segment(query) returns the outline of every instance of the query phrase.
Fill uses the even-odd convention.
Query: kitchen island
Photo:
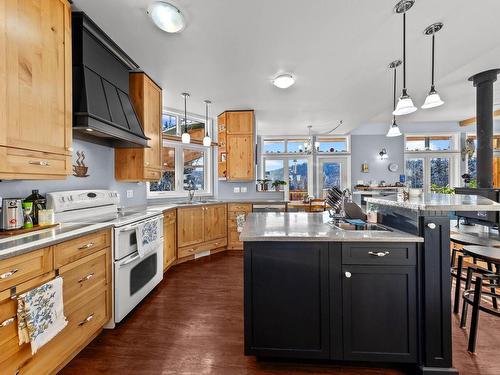
[[[434,195],[402,203],[391,197],[376,198],[383,227],[369,230],[329,225],[327,214],[287,213],[251,214],[240,235],[244,244],[245,354],[263,357],[276,357],[364,362],[405,363],[415,367],[416,372],[423,374],[458,374],[452,366],[451,339],[449,211],[466,210],[500,210],[500,205],[491,201],[473,197],[442,197]]]

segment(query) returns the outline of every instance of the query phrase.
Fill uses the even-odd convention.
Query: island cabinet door
[[[263,242],[246,242],[245,246],[244,265],[245,325],[245,355],[318,359],[328,359],[330,355],[329,346],[328,243]]]
[[[415,363],[417,359],[417,301],[416,270],[415,266],[380,266],[358,265],[344,265],[342,269],[343,321],[343,343],[345,360],[362,361],[405,362]]]

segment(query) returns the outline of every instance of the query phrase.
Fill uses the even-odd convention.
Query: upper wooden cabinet
[[[115,149],[115,176],[116,180],[125,181],[158,181],[161,177],[162,161],[161,157],[162,143],[161,118],[162,116],[162,89],[155,83],[144,73],[140,72],[130,73],[130,97],[133,105],[146,136],[151,139],[148,142],[149,148],[120,148]]]
[[[218,116],[218,139],[219,143],[218,160],[218,175],[219,179],[225,179],[229,181],[253,181],[255,178],[255,144],[254,115],[253,111],[227,111]]]
[[[28,0],[26,1],[0,1],[0,96],[0,179],[62,179],[71,172],[72,118],[72,67],[71,44],[71,11],[69,3],[65,0]]]

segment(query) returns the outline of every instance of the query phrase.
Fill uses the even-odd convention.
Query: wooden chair
[[[309,208],[308,212],[321,212],[325,211],[325,200],[321,198],[313,198],[315,199],[311,199],[309,203]]]

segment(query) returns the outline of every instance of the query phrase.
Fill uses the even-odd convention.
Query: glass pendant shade
[[[182,143],[186,143],[186,144],[190,143],[190,134],[186,132],[184,132],[181,137],[181,139]]]
[[[401,136],[402,134],[395,120],[393,120],[392,124],[386,135],[386,137],[394,137]]]
[[[203,146],[208,147],[212,146],[211,145],[211,139],[207,134],[203,139]]]
[[[409,114],[415,112],[417,109],[413,103],[411,97],[404,92],[404,93],[399,99],[396,108],[393,112],[393,115],[398,116]]]
[[[441,100],[440,96],[436,91],[432,90],[431,90],[426,98],[424,103],[421,108],[423,109],[427,109],[436,107],[440,106],[444,104],[444,101]]]

